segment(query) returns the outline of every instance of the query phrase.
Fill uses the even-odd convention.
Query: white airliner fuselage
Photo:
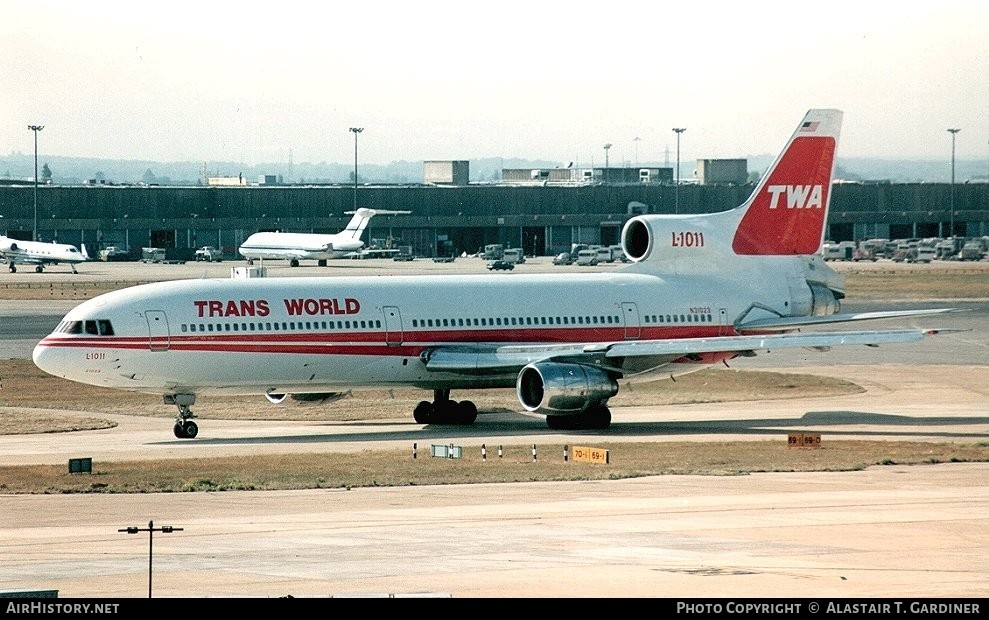
[[[450,390],[514,386],[524,409],[545,414],[551,428],[607,428],[612,418],[606,402],[625,384],[688,372],[761,350],[788,347],[826,348],[851,344],[873,345],[919,340],[932,330],[794,332],[804,326],[941,312],[945,310],[839,314],[844,282],[816,253],[823,239],[841,112],[812,109],[746,203],[731,211],[702,215],[639,215],[625,222],[621,243],[630,264],[610,273],[282,278],[177,281],[143,285],[101,295],[76,307],[34,350],[34,363],[49,373],[87,384],[161,395],[180,409],[174,432],[177,437],[195,437],[198,431],[190,408],[200,394],[263,394],[276,403],[290,395],[312,399],[363,387],[413,386],[435,392],[433,402],[421,401],[413,415],[421,423],[472,424],[478,414],[473,402],[449,400]]]
[[[0,254],[8,264],[10,273],[16,272],[16,264],[27,264],[34,265],[37,272],[42,272],[46,264],[56,264],[64,263],[69,264],[73,273],[77,273],[75,264],[90,260],[84,244],[81,251],[71,244],[66,244],[19,240],[0,235]]]

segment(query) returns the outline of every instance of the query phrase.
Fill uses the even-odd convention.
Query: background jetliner
[[[373,215],[397,215],[411,213],[409,211],[380,210],[361,208],[353,213],[353,217],[343,230],[334,234],[294,233],[276,232],[259,232],[252,235],[239,247],[239,253],[251,263],[257,259],[275,259],[288,260],[292,267],[298,266],[300,260],[317,260],[320,266],[325,266],[325,260],[352,256],[359,252],[364,246],[361,236]]]

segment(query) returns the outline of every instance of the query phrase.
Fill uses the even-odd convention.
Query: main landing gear
[[[174,426],[174,436],[181,439],[185,438],[190,439],[197,437],[198,432],[198,425],[192,420],[195,416],[191,409],[191,405],[195,404],[195,394],[165,394],[163,398],[165,404],[173,404],[177,406],[179,411]]]
[[[416,422],[422,424],[428,424],[469,425],[474,423],[477,417],[477,406],[471,401],[453,401],[449,399],[450,389],[439,389],[434,391],[434,401],[431,403],[427,401],[421,401],[414,410],[413,416]]]
[[[611,411],[604,403],[591,406],[575,415],[550,415],[546,417],[547,426],[554,430],[584,430],[588,429],[605,430],[609,428],[611,420]]]

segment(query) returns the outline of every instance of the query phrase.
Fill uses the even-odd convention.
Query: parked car
[[[552,261],[554,265],[570,265],[573,261],[569,253],[563,252],[555,256]]]
[[[487,269],[492,270],[514,270],[515,264],[511,262],[503,260],[494,260],[487,264]]]
[[[455,261],[455,257],[451,256],[438,256],[433,258],[433,262],[440,263],[451,263]]]
[[[414,255],[401,253],[400,254],[396,254],[393,258],[394,261],[414,261]]]

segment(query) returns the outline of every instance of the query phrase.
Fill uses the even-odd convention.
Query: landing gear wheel
[[[457,422],[462,425],[471,425],[476,421],[477,415],[477,406],[471,401],[461,401],[457,407]]]
[[[291,259],[289,265],[290,263],[290,267],[298,267],[299,265],[299,261],[296,259]]]
[[[187,420],[185,424],[185,429],[186,437],[190,439],[195,438],[198,434],[198,425],[193,421]]]
[[[546,422],[548,427],[553,430],[572,430],[577,427],[576,420],[578,416],[574,415],[569,415],[565,416],[561,415],[552,415],[546,417]]]
[[[12,261],[9,266],[9,272],[12,273],[16,273],[17,270],[15,265]]]
[[[40,265],[40,264],[35,267],[35,271],[38,273],[42,273],[44,270],[44,269],[43,265]]]
[[[420,424],[428,424],[432,421],[433,415],[433,405],[427,401],[421,401],[416,407],[413,413],[414,420]]]
[[[196,437],[198,433],[198,425],[194,422],[190,420],[183,421],[177,421],[175,424],[173,429],[175,437],[182,439],[191,439]]]
[[[464,401],[458,402],[449,399],[449,390],[434,390],[434,402],[422,401],[414,408],[413,417],[418,424],[471,425],[477,420],[477,406],[471,401]]]
[[[609,428],[611,420],[611,416],[610,409],[604,405],[597,405],[588,409],[581,414],[583,424],[582,428],[605,430]]]
[[[191,439],[196,437],[198,433],[198,425],[191,419],[195,416],[190,407],[195,401],[195,395],[191,394],[179,394],[177,395],[165,395],[165,402],[178,405],[179,413],[174,425],[173,430],[176,437],[182,439]]]

